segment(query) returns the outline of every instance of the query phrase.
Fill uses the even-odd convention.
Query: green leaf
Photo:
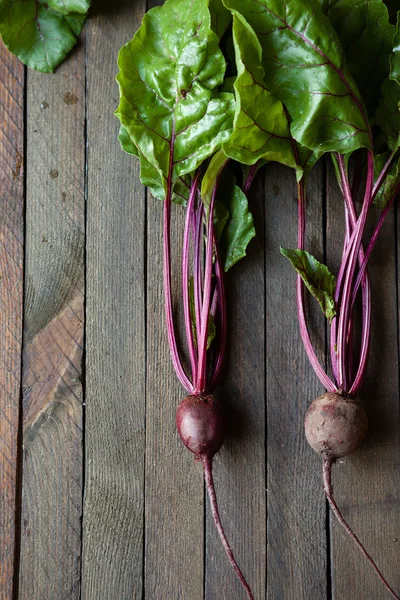
[[[392,166],[373,202],[382,210],[386,207],[397,191],[400,183],[400,157],[398,157],[393,160]],[[391,153],[387,152],[388,153],[379,154],[375,156],[374,170],[375,182],[387,161]]]
[[[90,0],[2,0],[0,4],[0,33],[6,46],[14,54],[25,64],[29,67],[47,73],[53,72],[75,45],[84,23],[90,4]]]
[[[197,347],[197,334],[195,314],[194,289],[194,278],[190,276],[189,283],[189,305],[193,336],[194,342]],[[207,339],[206,346],[208,350],[216,336],[216,327],[214,317],[210,312],[208,322]]]
[[[232,10],[236,10],[244,16],[256,33],[262,47],[266,87],[286,105],[292,118],[291,133],[300,144],[314,151],[318,158],[325,152],[339,152],[345,154],[361,147],[372,147],[369,125],[358,89],[344,60],[344,54],[335,31],[327,18],[313,0],[297,0],[289,3],[278,0],[224,0],[225,5]]]
[[[231,94],[218,92],[218,87],[222,84],[225,70],[225,61],[218,47],[218,38],[210,27],[210,17],[207,0],[180,0],[178,12],[176,0],[167,0],[163,6],[154,8],[145,15],[141,26],[131,41],[120,49],[118,60],[120,71],[117,77],[120,90],[120,101],[116,114],[138,148],[147,160],[155,167],[162,177],[164,190],[180,176],[194,171],[201,163],[218,149],[231,133],[234,107],[234,100]]]
[[[219,38],[221,38],[227,30],[232,20],[232,16],[229,10],[227,10],[223,4],[222,0],[209,0],[209,8],[211,16],[211,29],[216,33]]]
[[[397,14],[397,23],[395,36],[393,40],[393,52],[390,59],[390,78],[400,84],[400,10]]]
[[[371,117],[374,115],[380,99],[380,88],[384,80],[389,74],[389,58],[391,54],[394,31],[394,27],[390,22],[387,8],[381,0],[320,0],[323,9],[337,33],[345,53],[347,65],[359,88],[361,95]]]
[[[232,193],[225,198],[226,203],[226,207],[229,213],[229,218],[225,227],[219,240],[219,245],[222,261],[224,265],[224,270],[227,271],[242,258],[246,255],[246,249],[249,242],[256,234],[252,216],[249,210],[247,198],[240,188],[234,185]]]
[[[280,248],[281,252],[290,262],[302,279],[307,288],[317,301],[326,317],[331,321],[336,314],[334,298],[336,283],[335,278],[324,264],[320,263],[317,259],[307,252],[299,249],[288,249]]]
[[[139,157],[139,152],[136,146],[131,139],[127,130],[121,125],[119,131],[118,139],[120,143],[122,150],[131,155]]]
[[[288,121],[282,104],[267,88],[264,81],[264,70],[261,63],[262,59],[262,50],[256,35],[242,15],[233,11],[233,35],[238,75],[234,85],[236,100],[236,106],[233,132],[223,147],[225,153],[239,162],[252,165],[260,159],[268,161],[275,161],[295,167],[296,163]]]
[[[142,183],[149,188],[153,196],[158,199],[163,200],[165,196],[162,178],[160,174],[157,170],[144,156],[135,145],[129,135],[128,131],[121,125],[118,136],[122,149],[128,154],[139,157],[140,161],[140,178]],[[173,187],[172,201],[178,204],[185,204],[189,197],[190,185],[190,177],[186,175],[177,179]]]
[[[201,185],[201,196],[203,203],[207,206],[209,206],[214,188],[216,184],[217,180],[220,176],[223,170],[229,161],[229,159],[222,150],[219,150],[212,158],[203,177]]]

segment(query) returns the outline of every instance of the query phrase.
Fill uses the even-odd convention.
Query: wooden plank
[[[393,213],[391,213],[384,226],[370,263],[370,272],[372,287],[372,326],[371,349],[366,378],[360,395],[369,416],[369,432],[366,440],[354,454],[339,461],[333,469],[333,482],[336,498],[344,516],[365,545],[395,590],[400,593],[399,549],[400,531],[400,499],[399,396],[397,336],[396,275],[396,242]],[[377,600],[384,600],[389,596],[371,568],[331,516],[333,582],[334,600],[373,598]],[[330,264],[339,263],[338,242],[343,236],[343,215],[342,202],[333,173],[331,170],[328,182],[327,243]],[[370,224],[378,217],[375,210]]]
[[[111,12],[105,2],[87,23],[88,138],[87,297],[86,443],[85,495],[83,529],[83,565],[82,596],[85,600],[142,598],[143,506],[145,387],[145,346],[144,191],[138,179],[138,166],[136,161],[121,151],[117,138],[119,126],[113,112],[118,103],[118,88],[113,80],[117,70],[117,55],[119,48],[131,38],[145,9],[145,2],[120,2]]]
[[[327,598],[325,513],[320,473],[320,460],[309,448],[305,439],[303,423],[308,404],[321,392],[321,387],[308,362],[300,338],[296,306],[295,278],[292,266],[280,255],[279,246],[297,247],[297,209],[295,175],[282,167],[272,166],[267,170],[265,180],[266,226],[266,365],[267,387],[267,448],[268,544],[267,597],[271,599],[288,599],[321,600]],[[319,166],[312,172],[308,186],[308,198],[306,248],[318,258],[322,259],[322,174]],[[319,357],[324,358],[324,328],[322,315],[316,313],[312,320]]]
[[[18,517],[16,513],[18,477],[17,471],[20,407],[23,298],[24,194],[23,164],[24,144],[24,66],[0,43],[0,85],[1,89],[0,114],[2,125],[0,132],[0,332],[0,473],[0,600],[10,600],[13,593],[14,564],[16,557],[16,521]]]
[[[82,511],[82,367],[84,299],[84,191],[85,49],[83,43],[51,77],[30,70],[27,79],[27,168],[26,287],[23,374],[23,467],[21,537],[20,599],[32,598],[68,600],[78,599],[80,592],[81,521]]]
[[[237,560],[257,599],[265,597],[266,581],[266,507],[265,454],[265,323],[264,224],[264,201],[263,176],[256,181],[250,196],[250,203],[257,231],[257,238],[250,243],[247,256],[227,274],[227,291],[230,337],[229,344],[228,369],[219,394],[232,420],[232,434],[214,460],[214,476],[221,517]],[[241,585],[229,564],[214,526],[207,502],[206,575],[206,598],[240,599],[245,596]]]

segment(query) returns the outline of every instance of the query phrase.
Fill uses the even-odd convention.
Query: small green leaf
[[[391,168],[376,196],[374,202],[382,211],[392,199],[398,189],[400,182],[400,157],[396,157],[393,161]],[[374,165],[375,175],[375,182],[378,177],[389,157],[391,153],[387,151],[387,153],[375,155],[375,161]]]
[[[194,343],[197,347],[197,334],[195,314],[194,291],[194,281],[193,277],[190,277],[189,282],[189,305],[191,320]],[[210,312],[208,320],[207,344],[207,350],[209,349],[212,343],[216,336],[216,327],[214,317]]]
[[[3,0],[0,3],[0,33],[6,46],[14,54],[25,64],[29,67],[47,73],[53,72],[65,58],[75,45],[84,23],[91,0]]]
[[[331,321],[336,314],[334,298],[336,283],[335,277],[330,272],[326,266],[320,262],[307,252],[299,249],[287,249],[281,248],[280,251],[290,262],[302,279],[307,288],[317,301],[326,317]]]
[[[238,74],[234,85],[236,100],[234,127],[232,134],[223,147],[225,153],[239,162],[252,165],[261,159],[268,161],[276,161],[295,168],[296,164],[288,121],[282,103],[267,89],[264,79],[264,70],[262,66],[262,51],[261,46],[253,30],[241,14],[233,10],[233,35],[237,70]]]
[[[235,185],[232,192],[226,199],[226,207],[229,213],[229,218],[219,241],[219,246],[225,271],[227,271],[242,258],[246,255],[246,249],[249,242],[256,234],[254,226],[252,214],[249,210],[247,198],[240,188]]]

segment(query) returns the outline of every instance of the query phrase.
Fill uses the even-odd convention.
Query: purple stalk
[[[322,367],[316,355],[310,338],[305,317],[304,304],[304,286],[300,275],[298,275],[296,288],[297,294],[298,319],[302,341],[309,360],[317,376],[322,384],[328,391],[333,392],[337,391],[336,387]],[[305,216],[305,209],[304,186],[303,179],[298,185],[298,248],[302,251],[304,248]]]
[[[246,591],[249,600],[254,600],[254,597],[250,588],[234,557],[233,553],[228,541],[221,522],[216,497],[212,472],[212,463],[209,459],[204,458],[203,463],[206,487],[209,497],[212,515],[219,535],[229,561],[240,581]]]
[[[199,340],[201,328],[202,293],[202,270],[201,266],[202,244],[203,216],[204,208],[201,201],[197,210],[195,222],[194,249],[194,293],[195,313],[197,340]]]
[[[220,317],[219,321],[220,331],[220,343],[216,357],[214,371],[211,378],[210,385],[210,390],[213,390],[216,386],[220,377],[224,364],[227,336],[227,319],[226,300],[223,268],[219,251],[215,236],[214,237],[215,248],[216,254],[215,269],[216,285],[216,289],[219,308],[219,313]]]
[[[259,163],[261,162],[261,159],[258,161],[253,165],[250,168],[247,176],[243,186],[243,193],[247,196],[254,179],[255,176],[259,167]]]
[[[194,389],[192,383],[187,376],[183,368],[180,358],[177,346],[174,323],[172,305],[171,276],[170,241],[170,227],[171,207],[172,185],[172,160],[171,158],[168,178],[167,191],[164,206],[163,245],[164,249],[163,262],[164,284],[165,310],[168,339],[172,362],[178,378],[182,385],[189,393],[193,393]]]
[[[213,261],[214,231],[213,225],[215,197],[218,184],[218,179],[213,191],[209,208],[209,212],[207,224],[207,239],[205,264],[204,285],[203,302],[201,314],[201,326],[200,335],[198,339],[198,354],[199,358],[198,365],[198,374],[196,386],[196,393],[201,394],[205,392],[206,381],[207,355],[207,342],[208,324],[211,300],[212,275]]]
[[[350,249],[343,287],[338,327],[337,346],[337,351],[339,367],[339,384],[342,390],[347,391],[348,386],[346,369],[347,359],[347,349],[346,344],[349,325],[353,278],[361,244],[371,199],[373,182],[373,175],[374,165],[372,152],[368,151],[368,170],[366,187],[363,204],[360,216],[353,231],[352,237],[349,245]]]
[[[361,344],[360,361],[366,360],[369,346],[370,330],[371,304],[371,292],[369,278],[366,271],[360,278],[362,293],[362,340]],[[337,154],[337,159],[340,171],[342,183],[342,189],[345,201],[346,213],[350,221],[350,233],[355,229],[357,221],[357,217],[348,179],[343,156]],[[347,377],[348,381],[352,381],[352,341],[353,337],[352,332],[352,320],[351,318],[354,302],[353,300],[350,307],[348,328],[347,335],[347,350],[348,362]],[[364,250],[361,242],[359,249],[358,260],[361,267],[364,259]]]
[[[193,336],[193,332],[191,319],[189,293],[189,253],[190,229],[193,219],[194,208],[199,176],[197,172],[193,180],[190,192],[187,208],[185,224],[183,244],[182,263],[182,285],[184,313],[185,327],[191,365],[192,375],[192,382],[196,381],[197,377],[197,354]]]
[[[399,186],[390,201],[382,212],[372,235],[366,251],[364,259],[359,271],[353,290],[352,302],[352,306],[354,305],[355,299],[360,282],[367,267],[368,262],[382,226],[395,198],[400,190],[400,186]],[[370,326],[368,326],[368,336],[363,337],[361,351],[359,367],[355,378],[350,390],[350,394],[356,394],[360,388],[364,377],[368,354],[370,331]]]

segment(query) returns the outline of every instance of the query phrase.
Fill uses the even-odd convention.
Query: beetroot
[[[226,423],[225,416],[220,405],[212,395],[203,396],[201,395],[189,395],[182,401],[177,410],[176,417],[177,428],[184,445],[200,459],[206,459],[211,460],[221,447],[223,443],[225,436]]]
[[[351,454],[359,445],[364,438],[368,428],[368,421],[365,411],[355,400],[336,393],[325,393],[312,402],[306,414],[305,421],[305,433],[308,442],[313,449],[324,457],[332,459],[340,458]]]

